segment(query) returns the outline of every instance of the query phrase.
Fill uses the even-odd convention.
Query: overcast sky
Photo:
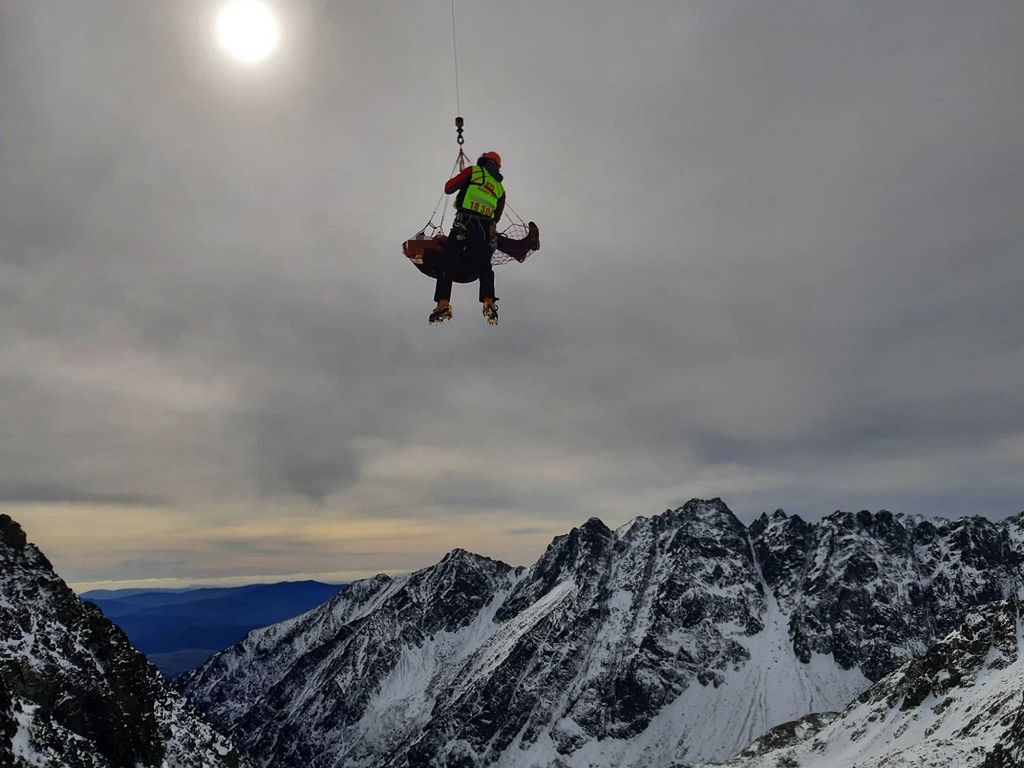
[[[456,286],[452,324],[427,326],[433,285],[404,260],[399,245],[426,221],[455,158],[455,103],[449,2],[273,1],[282,25],[281,48],[259,67],[241,67],[217,48],[212,32],[216,0],[0,0],[0,509],[21,522],[71,583],[178,584],[312,575],[337,579],[424,566],[455,546],[528,565],[552,537],[594,514],[613,526],[700,497],[721,496],[745,522],[778,506],[813,519],[839,508],[1000,517],[1024,510],[1024,4],[1017,0],[642,2],[457,0],[461,95],[469,152],[500,151],[511,207],[541,226],[542,250],[525,263],[498,268],[501,325],[493,330],[480,318],[475,286]]]

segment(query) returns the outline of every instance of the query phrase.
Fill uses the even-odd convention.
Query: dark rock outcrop
[[[7,748],[9,765],[24,765],[136,767],[170,765],[207,765],[219,768],[237,768],[241,759],[229,742],[212,730],[137,651],[133,650],[124,634],[93,605],[82,602],[54,572],[50,563],[28,540],[19,525],[6,515],[0,515],[0,756]]]

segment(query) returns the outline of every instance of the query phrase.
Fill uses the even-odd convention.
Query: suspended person
[[[467,167],[445,184],[445,194],[457,194],[454,205],[457,211],[453,225],[440,259],[434,297],[436,306],[428,317],[431,324],[440,324],[452,317],[451,296],[454,272],[460,260],[464,259],[479,272],[479,299],[482,305],[482,314],[490,325],[497,325],[498,317],[494,284],[494,273],[491,261],[497,242],[496,226],[501,217],[505,202],[500,154],[490,150],[479,157],[475,165]]]

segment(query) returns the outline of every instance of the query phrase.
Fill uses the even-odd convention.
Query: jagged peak
[[[475,557],[474,553],[460,547],[454,548],[444,555],[440,562],[460,561]]]
[[[666,508],[662,513],[649,517],[641,515],[637,516],[615,529],[614,534],[619,537],[626,536],[637,527],[650,522],[665,524],[677,524],[682,521],[689,520],[705,520],[709,522],[715,518],[727,521],[730,527],[743,526],[735,515],[720,497],[709,499],[702,499],[694,498],[682,505],[674,508]],[[767,520],[767,516],[761,516]]]
[[[860,521],[872,518],[879,515],[885,514],[892,515],[885,510],[874,511],[866,509],[857,510],[857,511],[852,510],[836,509],[834,512],[822,518],[823,521],[835,521],[839,522],[850,521]]]
[[[535,563],[535,567],[539,565],[546,560],[568,548],[578,548],[582,542],[595,541],[615,538],[615,533],[599,518],[592,516],[583,523],[570,529],[567,533],[556,535],[548,545],[540,559]]]
[[[649,520],[646,516],[636,516],[614,530],[615,535],[618,537],[624,537],[637,526]]]
[[[547,581],[567,568],[574,569],[585,563],[598,553],[604,551],[607,546],[615,541],[616,535],[603,521],[596,517],[591,517],[581,525],[572,528],[569,532],[554,537],[542,555],[529,570],[535,577],[543,573]]]
[[[938,527],[944,527],[952,525],[976,525],[993,526],[1008,522],[1015,519],[1024,520],[1024,512],[1000,521],[995,521],[983,515],[974,514],[946,517],[914,513],[896,512],[884,508],[877,510],[862,509],[858,511],[838,509],[822,518],[822,523],[853,523],[868,526],[880,520],[897,522],[907,528],[928,524]]]
[[[539,559],[526,572],[526,578],[520,582],[495,616],[500,621],[509,618],[544,595],[560,583],[572,580],[578,584],[593,582],[594,569],[598,569],[617,541],[616,534],[597,517],[590,517],[586,522],[553,539]]]
[[[822,518],[821,525],[840,528],[863,530],[874,533],[883,529],[890,529],[898,526],[905,529],[913,529],[914,523],[910,517],[901,513],[894,513],[886,509],[882,509],[875,511],[862,509],[858,511],[838,510]]]
[[[1001,522],[1005,524],[1008,523],[1024,523],[1024,511],[1020,512],[1003,519]]]
[[[474,553],[462,548],[455,548],[447,553],[437,562],[408,575],[407,580],[409,585],[428,583],[444,583],[457,581],[475,574],[485,574],[488,579],[502,576],[514,570],[512,566],[506,563]]]
[[[682,506],[674,510],[666,512],[661,518],[678,520],[681,524],[690,525],[696,524],[717,528],[724,526],[740,534],[745,533],[746,527],[720,498],[716,497],[711,499],[691,499]]]
[[[709,499],[692,498],[680,506],[673,508],[668,508],[657,518],[680,517],[692,517],[705,516],[709,513],[716,514],[733,514],[726,504],[718,497]]]
[[[998,523],[982,515],[974,514],[969,515],[964,515],[951,520],[943,521],[948,524],[956,527],[971,526],[979,526],[987,528],[992,527],[998,527]]]
[[[790,515],[780,508],[772,512],[770,515],[766,512],[762,512],[755,522],[763,525],[764,527],[773,526],[786,523],[792,520],[803,522],[799,515]]]
[[[794,530],[806,532],[814,528],[813,524],[808,523],[796,514],[790,515],[780,508],[770,514],[763,512],[758,518],[754,520],[748,528],[749,535],[755,539],[761,538],[767,534],[771,536],[785,535]]]
[[[502,570],[511,570],[512,566],[502,561],[474,553],[461,547],[456,547],[444,555],[435,567],[443,565],[456,566],[485,567],[496,567]]]
[[[609,527],[599,518],[595,516],[591,516],[586,522],[579,526],[579,530],[589,533],[597,534],[603,536],[608,536],[613,533]]]
[[[27,537],[20,525],[9,516],[5,514],[0,514],[0,542],[10,548],[16,551],[22,550],[27,544]]]
[[[42,576],[48,580],[58,582],[70,591],[55,572],[51,563],[46,557],[36,546],[29,542],[27,536],[19,523],[3,513],[0,517],[0,559],[5,559]]]
[[[727,517],[736,520],[735,515],[719,496],[709,499],[701,499],[695,498],[688,501],[681,507],[675,513],[694,517],[706,518],[710,516]]]
[[[346,594],[356,594],[374,591],[389,583],[394,579],[386,573],[380,573],[370,577],[354,581],[344,590],[339,592],[335,599]]]

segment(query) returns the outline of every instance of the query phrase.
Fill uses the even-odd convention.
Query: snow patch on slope
[[[511,592],[511,588],[499,592],[471,623],[453,632],[439,632],[419,646],[403,648],[396,666],[382,682],[367,704],[365,712],[356,727],[362,740],[376,744],[388,744],[396,741],[406,734],[418,730],[428,721],[438,693],[452,689],[462,676],[461,670],[466,661],[488,643],[499,626],[494,619],[498,609]]]
[[[842,670],[830,656],[816,655],[805,665],[792,655],[785,616],[771,598],[763,632],[755,636],[734,638],[750,652],[750,660],[727,673],[719,686],[694,683],[654,717],[648,727],[635,738],[589,741],[570,755],[559,754],[554,741],[549,733],[528,746],[518,742],[508,749],[496,764],[500,768],[541,768],[556,764],[571,768],[598,768],[611,765],[629,768],[672,765],[697,756],[703,760],[725,760],[773,726],[802,717],[812,711],[841,709],[848,701],[871,685],[859,670]],[[559,728],[571,727],[571,721],[561,720]]]
[[[802,663],[792,653],[786,618],[769,592],[763,631],[751,637],[738,636],[733,638],[750,653],[749,661],[728,673],[719,687],[690,686],[672,706],[679,711],[670,720],[677,728],[692,735],[688,748],[681,757],[700,755],[702,759],[723,760],[734,754],[770,728],[815,712],[837,710],[870,686],[870,681],[857,669],[843,670],[830,655],[813,654],[809,663]]]
[[[575,594],[576,586],[573,581],[567,580],[559,583],[534,603],[511,619],[494,627],[495,631],[481,646],[468,665],[458,676],[462,682],[456,687],[454,698],[458,698],[463,693],[475,678],[487,676],[500,666],[514,649],[521,638],[565,600]]]
[[[1011,651],[1012,661],[993,644],[979,665],[947,690],[932,691],[919,702],[908,700],[907,691],[913,691],[914,675],[928,675],[928,663],[921,669],[911,662],[884,679],[848,707],[840,717],[797,745],[752,756],[743,755],[725,764],[733,768],[776,768],[781,765],[808,768],[978,768],[1000,740],[1004,739],[1013,716],[1020,712],[1024,690],[1024,658],[1021,653],[1023,628],[1018,617],[1015,624],[1016,648]],[[934,679],[940,683],[960,676],[966,655],[952,655],[949,660],[951,668],[934,671]],[[964,633],[954,632],[941,643],[956,648]],[[984,627],[977,637],[986,637]]]

